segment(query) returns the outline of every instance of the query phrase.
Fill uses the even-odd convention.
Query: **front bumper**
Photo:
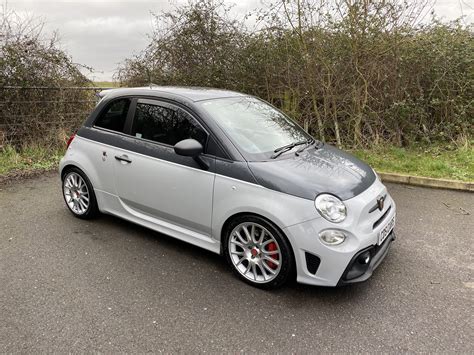
[[[393,231],[379,247],[378,243],[379,233],[396,214],[396,205],[381,182],[376,180],[372,186],[354,198],[344,201],[347,207],[348,215],[345,221],[336,224],[328,221],[321,217],[295,225],[283,229],[289,239],[295,255],[297,270],[297,281],[306,284],[324,286],[335,286],[367,280],[386,255],[395,235]],[[335,229],[342,230],[348,236],[342,244],[335,246],[329,246],[321,242],[318,235],[324,229]],[[357,257],[362,253],[369,250],[373,253],[365,271],[359,274],[353,272],[348,276],[348,271]],[[385,205],[381,211],[373,208],[380,196],[385,196]]]
[[[351,260],[344,273],[336,286],[340,286],[355,283],[366,281],[371,276],[373,272],[380,264],[388,253],[392,242],[396,239],[395,231],[392,231],[385,241],[379,246],[377,245],[366,248],[357,253]],[[370,255],[370,262],[365,264],[364,260],[366,255]]]

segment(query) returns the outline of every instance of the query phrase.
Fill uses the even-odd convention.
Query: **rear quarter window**
[[[130,99],[118,99],[108,104],[106,108],[104,109],[96,120],[94,126],[110,130],[119,132],[123,132],[128,112],[130,105]]]

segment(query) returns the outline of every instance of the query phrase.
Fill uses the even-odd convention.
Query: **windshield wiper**
[[[290,150],[299,145],[307,143],[307,140],[303,140],[305,141],[296,142],[280,147],[274,150],[274,154],[269,158],[274,159],[276,158],[285,152],[289,151]]]
[[[295,152],[295,155],[298,156],[299,156],[299,154],[316,142],[312,137],[305,142],[306,144]]]

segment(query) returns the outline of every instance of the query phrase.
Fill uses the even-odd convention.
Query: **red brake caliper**
[[[275,242],[270,242],[267,247],[267,251],[273,251],[277,250],[277,246]],[[277,268],[277,265],[271,261],[265,260],[267,264],[270,268],[275,269]],[[279,258],[278,254],[274,254],[276,255],[270,255],[270,257],[276,260],[279,260]]]

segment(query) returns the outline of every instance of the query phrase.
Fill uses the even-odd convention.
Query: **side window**
[[[170,145],[174,145],[178,142],[185,139],[192,138],[198,140],[205,148],[206,144],[207,134],[191,116],[185,111],[180,109],[142,103],[138,103],[136,109],[132,132],[133,136],[150,140]]]
[[[120,99],[110,103],[108,107],[102,113],[95,122],[95,126],[119,132],[123,132],[124,127],[127,115],[130,105],[130,99]]]

